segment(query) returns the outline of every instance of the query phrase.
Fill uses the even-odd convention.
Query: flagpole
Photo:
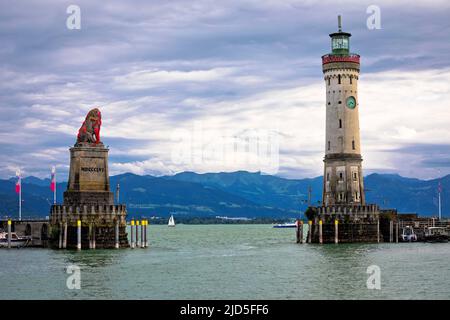
[[[441,185],[439,181],[438,198],[438,204],[439,208],[438,206],[439,210],[438,208],[439,217],[439,220],[441,220]]]
[[[19,169],[18,173],[19,185],[20,186],[19,191],[19,221],[21,221],[22,209],[22,193],[21,178],[21,174]]]
[[[57,168],[53,167],[54,175],[54,179],[53,177],[54,181],[54,205],[56,205],[56,169]]]
[[[20,186],[19,201],[19,221],[21,221],[22,203],[21,205],[22,201],[22,189]]]

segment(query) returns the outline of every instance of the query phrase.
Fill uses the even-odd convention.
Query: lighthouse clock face
[[[356,99],[352,96],[351,96],[347,98],[346,103],[347,107],[351,109],[354,109],[356,106]]]

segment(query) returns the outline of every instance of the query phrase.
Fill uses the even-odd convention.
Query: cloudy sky
[[[132,172],[140,174],[164,175],[184,171],[209,172],[243,170],[267,172],[290,178],[313,177],[322,173],[325,138],[325,89],[321,68],[321,56],[331,50],[328,34],[337,30],[337,15],[342,13],[344,30],[352,33],[351,50],[361,55],[361,75],[359,81],[360,124],[365,173],[386,172],[427,179],[450,173],[450,5],[448,1],[347,1],[283,1],[279,0],[201,1],[18,1],[1,0],[0,8],[0,178],[11,177],[19,167],[25,175],[48,177],[51,165],[56,165],[61,176],[66,176],[69,164],[68,148],[74,144],[77,131],[88,111],[99,105],[103,115],[102,139],[110,148],[110,174]],[[77,4],[81,11],[81,29],[67,29],[67,6]],[[377,5],[381,11],[381,29],[368,29],[368,5]]]

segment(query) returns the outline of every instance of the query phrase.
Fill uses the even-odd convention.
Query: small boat
[[[412,226],[407,226],[402,229],[402,233],[400,237],[400,240],[403,242],[413,242],[417,241],[417,235],[416,235]]]
[[[11,235],[11,248],[18,248],[27,246],[31,241],[31,237],[27,236],[23,237],[19,236],[14,232],[12,232]],[[7,248],[8,246],[8,233],[6,232],[0,232],[0,248]]]
[[[297,227],[297,223],[284,223],[282,224],[277,224],[272,227],[274,228],[295,228]]]
[[[428,227],[425,232],[424,239],[427,242],[448,242],[449,240],[449,236],[447,231],[445,227]]]
[[[173,215],[171,215],[169,219],[168,226],[171,227],[175,227],[175,221]]]

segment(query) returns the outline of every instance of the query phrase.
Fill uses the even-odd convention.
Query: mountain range
[[[231,217],[267,217],[280,218],[297,217],[308,207],[308,190],[311,186],[311,205],[320,203],[322,191],[322,177],[306,179],[288,179],[254,172],[238,171],[227,173],[210,173],[200,174],[192,172],[184,172],[171,176],[158,177],[147,175],[143,176],[127,173],[110,177],[111,191],[115,192],[117,184],[120,183],[120,202],[127,204],[129,216],[160,216],[165,217],[171,214],[204,217],[226,216]],[[423,180],[403,177],[393,174],[371,174],[365,177],[366,202],[379,204],[383,208],[396,208],[399,212],[416,213],[424,216],[437,215],[437,189],[439,180],[442,186],[442,200],[443,216],[450,207],[450,175],[435,180]],[[51,181],[30,176],[22,179],[23,216],[36,217],[48,216],[53,197],[49,187]],[[14,191],[15,178],[0,181],[0,216],[17,216],[18,208],[18,198]],[[57,202],[61,203],[67,182],[57,183]]]

